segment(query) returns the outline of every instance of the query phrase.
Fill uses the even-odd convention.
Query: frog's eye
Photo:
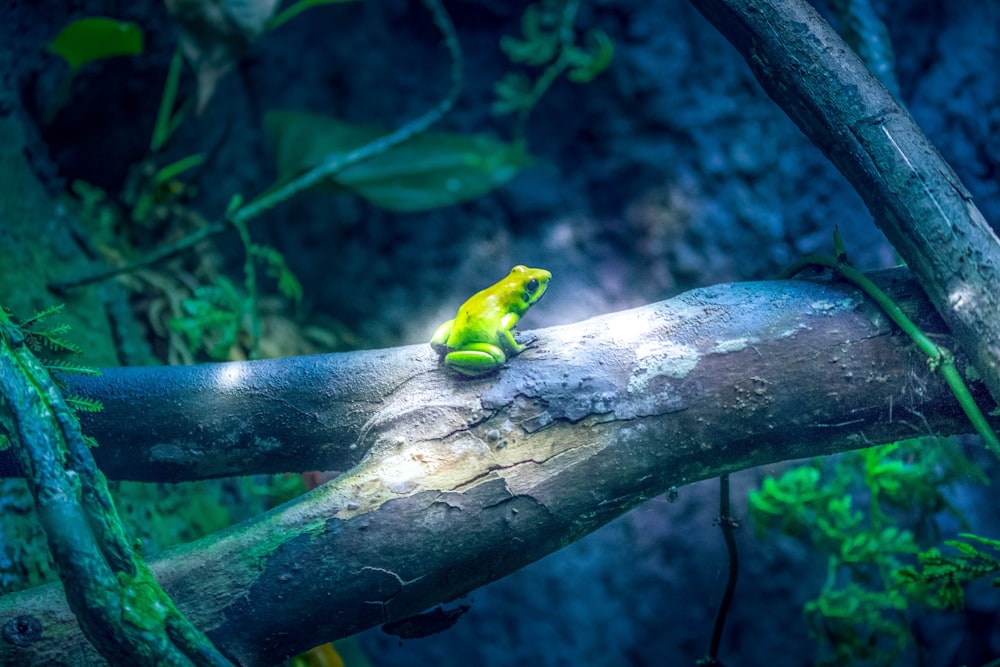
[[[539,281],[533,278],[528,281],[525,285],[526,292],[529,294],[533,294],[538,289],[539,285]]]

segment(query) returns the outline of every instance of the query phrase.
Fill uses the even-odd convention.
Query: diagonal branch
[[[692,4],[737,48],[766,92],[828,157],[862,196],[878,225],[928,293],[931,301],[955,334],[959,346],[976,365],[996,402],[1000,397],[1000,242],[973,202],[970,193],[905,110],[806,0],[692,0]]]
[[[376,625],[401,619],[474,590],[580,538],[628,510],[670,488],[752,466],[851,449],[934,431],[947,434],[971,430],[946,384],[928,369],[925,359],[860,292],[843,285],[782,281],[723,285],[692,291],[666,302],[539,331],[536,344],[494,375],[470,380],[444,372],[428,345],[306,359],[210,365],[182,371],[163,368],[161,382],[113,381],[102,395],[107,405],[124,400],[138,417],[126,423],[131,439],[155,442],[166,419],[180,421],[165,432],[187,433],[192,445],[175,453],[188,471],[216,470],[234,446],[253,472],[315,468],[329,462],[330,439],[359,462],[344,474],[303,497],[223,533],[171,551],[151,566],[180,609],[223,651],[245,666],[269,665],[312,646]],[[0,597],[0,628],[30,619],[42,629],[26,647],[0,642],[0,664],[53,665],[61,655],[79,656],[79,664],[96,664],[55,587],[42,587]],[[878,275],[878,282],[915,322],[945,346],[952,342],[947,330],[904,270]],[[170,405],[188,389],[199,397],[178,414]],[[203,423],[211,434],[234,432],[225,442],[200,441]],[[255,443],[252,429],[274,423]],[[988,396],[982,384],[974,385],[977,400]]]
[[[123,532],[104,477],[96,467],[73,414],[43,366],[28,349],[22,331],[0,310],[0,432],[6,436],[28,475],[27,480],[66,596],[83,632],[111,663],[141,666],[222,667],[232,666],[178,610],[157,583],[143,560],[136,555]],[[10,644],[33,631],[44,632],[44,625],[21,614],[4,625],[3,636]]]

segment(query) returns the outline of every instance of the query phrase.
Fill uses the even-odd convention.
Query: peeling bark
[[[695,290],[663,303],[534,332],[538,341],[494,376],[470,379],[445,372],[428,346],[296,360],[205,366],[190,390],[204,392],[183,419],[193,439],[200,419],[242,433],[248,413],[235,408],[245,399],[261,406],[255,423],[276,422],[274,437],[295,453],[279,469],[315,468],[336,428],[357,436],[358,450],[341,441],[335,451],[365,453],[354,468],[305,496],[232,529],[169,552],[150,566],[180,608],[227,655],[242,665],[268,665],[319,643],[412,615],[435,604],[457,598],[561,548],[668,488],[761,464],[846,450],[934,431],[947,434],[969,431],[959,407],[925,360],[859,292],[844,285],[783,281],[721,285]],[[0,626],[30,617],[40,622],[44,631],[28,647],[0,643],[0,664],[98,664],[56,587],[48,586],[0,597]],[[879,275],[877,279],[918,323],[947,345],[951,336],[904,270]],[[127,422],[133,439],[142,440],[142,423],[158,429],[162,396],[140,404],[141,418]],[[191,447],[190,471],[213,465],[225,454],[206,441]],[[243,453],[259,473],[278,459]],[[114,380],[108,398],[142,387]],[[300,426],[279,429],[302,418],[322,434]],[[989,400],[983,385],[972,385],[978,401]],[[183,392],[178,376],[163,385]],[[327,373],[330,368],[351,369],[353,374]]]

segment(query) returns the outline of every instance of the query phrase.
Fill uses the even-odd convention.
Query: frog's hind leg
[[[507,360],[503,349],[488,343],[471,343],[461,350],[452,351],[445,356],[445,363],[454,371],[471,376],[483,375],[494,370]]]

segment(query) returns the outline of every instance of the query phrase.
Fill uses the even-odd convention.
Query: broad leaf
[[[47,46],[51,52],[62,57],[75,70],[89,62],[117,56],[139,54],[143,52],[143,31],[137,24],[101,17],[91,17],[75,21],[67,25]]]
[[[455,204],[482,196],[511,179],[530,161],[521,144],[504,143],[482,136],[439,133],[423,133],[389,150],[336,172],[324,184],[352,192],[383,208],[404,212],[420,211]],[[332,158],[345,155],[389,133],[389,128],[344,122],[335,118],[301,112],[273,111],[265,114],[264,125],[277,154],[279,182],[284,183]]]

